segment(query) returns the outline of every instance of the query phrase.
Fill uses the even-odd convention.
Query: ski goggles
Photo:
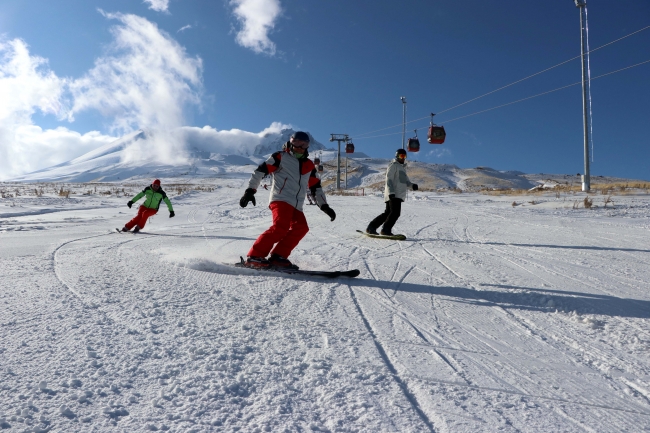
[[[309,146],[309,142],[307,141],[297,140],[293,138],[291,139],[291,143],[294,148],[307,149]]]
[[[400,159],[406,159],[407,155],[405,154],[397,154],[396,157]]]

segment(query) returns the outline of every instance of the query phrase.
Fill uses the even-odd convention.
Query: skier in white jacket
[[[370,222],[365,233],[377,235],[377,229],[383,225],[380,234],[387,236],[393,236],[392,229],[394,225],[400,216],[401,210],[401,204],[406,197],[407,188],[411,188],[414,192],[418,190],[418,185],[411,182],[407,175],[404,164],[407,154],[404,149],[398,149],[396,153],[395,158],[389,165],[387,170],[384,197],[386,206],[385,211]]]
[[[285,145],[282,151],[274,153],[256,169],[250,179],[248,187],[240,201],[240,207],[246,207],[250,201],[256,206],[255,194],[264,176],[271,175],[273,179],[269,203],[273,216],[273,225],[258,237],[247,255],[246,266],[262,268],[271,266],[282,267],[295,267],[287,258],[310,229],[302,211],[308,189],[318,206],[333,222],[337,214],[328,206],[314,163],[308,158],[309,134],[298,130]]]

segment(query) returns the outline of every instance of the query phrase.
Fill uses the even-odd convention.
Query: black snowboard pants
[[[380,231],[387,233],[392,233],[392,228],[400,216],[402,200],[398,198],[390,198],[389,201],[385,202],[386,207],[384,212],[371,221],[368,226],[368,229],[376,230],[383,224],[382,230]]]

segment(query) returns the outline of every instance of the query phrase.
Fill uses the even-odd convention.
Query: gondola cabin
[[[420,148],[419,138],[415,137],[413,138],[409,138],[407,144],[407,148],[408,152],[419,152]]]
[[[323,172],[324,170],[324,169],[323,165],[320,165],[319,163],[318,168],[318,172]]]
[[[347,143],[345,148],[345,152],[349,154],[349,153],[353,153],[355,152],[355,148],[353,143]]]
[[[446,137],[446,133],[444,127],[436,125],[430,125],[428,132],[428,142],[432,144],[443,144]]]
[[[314,158],[314,161],[313,161],[316,166],[320,165],[321,161],[320,162],[320,158]]]

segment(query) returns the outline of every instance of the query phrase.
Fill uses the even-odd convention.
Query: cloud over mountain
[[[45,130],[34,124],[32,117],[37,112],[73,122],[77,114],[86,111],[98,111],[109,122],[112,134],[120,135],[142,128],[151,131],[148,137],[157,148],[156,156],[160,162],[171,161],[179,156],[179,142],[172,132],[184,124],[184,108],[201,104],[202,88],[202,59],[188,55],[183,47],[155,24],[137,15],[100,12],[107,18],[118,23],[110,29],[114,39],[104,54],[96,59],[94,67],[78,78],[62,78],[50,69],[46,59],[30,54],[28,45],[22,39],[0,40],[0,119],[0,178],[9,178],[68,160],[118,138],[94,131],[83,134],[62,126]],[[139,149],[135,146],[123,156],[131,161],[139,158]]]

